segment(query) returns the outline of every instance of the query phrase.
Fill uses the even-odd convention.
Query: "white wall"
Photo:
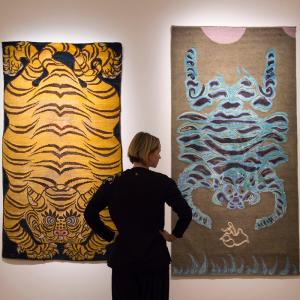
[[[39,41],[90,42],[102,41],[122,43],[124,48],[122,91],[122,140],[125,154],[130,140],[136,131],[146,130],[160,137],[162,142],[162,160],[158,170],[169,175],[171,170],[171,94],[170,71],[170,25],[195,26],[205,25],[250,26],[298,26],[297,41],[297,87],[300,92],[299,60],[300,24],[300,2],[296,0],[250,0],[246,1],[236,0],[144,0],[80,0],[53,0],[49,1],[37,0],[0,0],[0,41],[19,40]],[[110,300],[110,271],[104,263],[40,262],[27,262],[0,259],[0,300],[7,300],[72,300]],[[300,278],[295,278],[259,279],[175,279],[171,281],[171,300],[220,300],[258,300],[279,299],[300,300]],[[0,71],[0,105],[3,110],[3,77]],[[130,166],[124,154],[124,169]],[[167,223],[170,228],[170,211],[167,211]],[[2,199],[0,200],[0,211],[2,220]],[[2,119],[0,131],[4,130]]]

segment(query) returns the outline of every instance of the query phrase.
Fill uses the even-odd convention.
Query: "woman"
[[[178,238],[182,237],[190,222],[192,217],[191,209],[183,198],[174,181],[165,175],[149,170],[150,167],[155,168],[159,162],[161,149],[159,139],[147,133],[140,132],[135,135],[128,149],[128,155],[133,167],[105,181],[88,204],[85,213],[85,219],[92,229],[101,237],[108,241],[116,240],[108,254],[108,264],[112,269],[112,300],[167,300],[169,296],[169,272],[170,256],[166,245],[166,241],[172,242]],[[178,219],[171,234],[164,230],[164,206],[165,202],[178,214]],[[112,220],[118,230],[116,234],[99,219],[99,212],[108,206]]]

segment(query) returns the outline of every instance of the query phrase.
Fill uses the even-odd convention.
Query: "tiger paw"
[[[21,55],[26,52],[25,51],[26,47],[28,44],[27,42],[20,42],[15,46],[11,46],[5,47],[3,57],[3,65],[4,73],[10,76],[14,76],[23,68],[23,64],[21,60]]]
[[[66,245],[65,243],[63,254],[65,254],[71,258],[73,260],[90,260],[94,258],[95,254],[95,252],[92,252],[88,251],[84,245],[77,244],[73,244],[67,243]]]
[[[105,255],[106,251],[106,248],[98,248],[96,251],[97,254]]]
[[[33,250],[25,249],[20,246],[18,247],[19,251],[26,252],[28,258],[33,259],[37,259],[41,260],[52,259],[55,255],[59,253],[58,248],[57,250],[57,245],[53,243],[48,243],[50,244],[44,244],[36,245],[36,246]]]
[[[4,54],[4,63],[3,67],[4,69],[4,73],[10,76],[14,76],[16,75],[18,71],[22,69],[23,65],[21,62],[22,61],[18,61],[9,57],[6,57]]]

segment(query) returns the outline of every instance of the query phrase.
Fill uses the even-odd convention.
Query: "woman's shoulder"
[[[173,181],[174,180],[165,174],[151,170],[148,171],[151,172],[152,176],[157,178],[158,180],[168,183]]]
[[[126,180],[131,180],[131,178],[138,174],[143,175],[150,180],[159,181],[157,182],[163,183],[170,184],[168,183],[174,182],[174,180],[168,176],[162,173],[153,170],[141,168],[130,168],[132,169],[127,169],[114,175],[108,177],[106,180],[109,184],[120,182],[128,181]]]
[[[120,172],[113,175],[109,175],[108,178],[107,176],[103,182],[103,184],[111,184],[115,182],[122,174],[124,172]]]

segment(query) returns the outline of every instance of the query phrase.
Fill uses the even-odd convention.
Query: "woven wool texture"
[[[8,42],[3,44],[3,57],[5,88],[4,92],[5,124],[3,139],[4,193],[3,249],[3,258],[88,260],[105,259],[105,247],[107,243],[91,232],[83,217],[84,210],[91,197],[107,176],[120,172],[122,167],[120,133],[120,90],[122,49],[119,43],[103,43],[81,44],[59,43]],[[101,216],[108,226],[115,229],[107,211],[104,211]]]
[[[172,177],[176,180],[183,195],[193,210],[193,220],[183,239],[173,244],[172,251],[172,274],[178,276],[253,275],[257,276],[298,274],[298,199],[297,176],[296,71],[295,28],[173,27],[171,48],[172,72]],[[174,214],[173,223],[177,219]]]

